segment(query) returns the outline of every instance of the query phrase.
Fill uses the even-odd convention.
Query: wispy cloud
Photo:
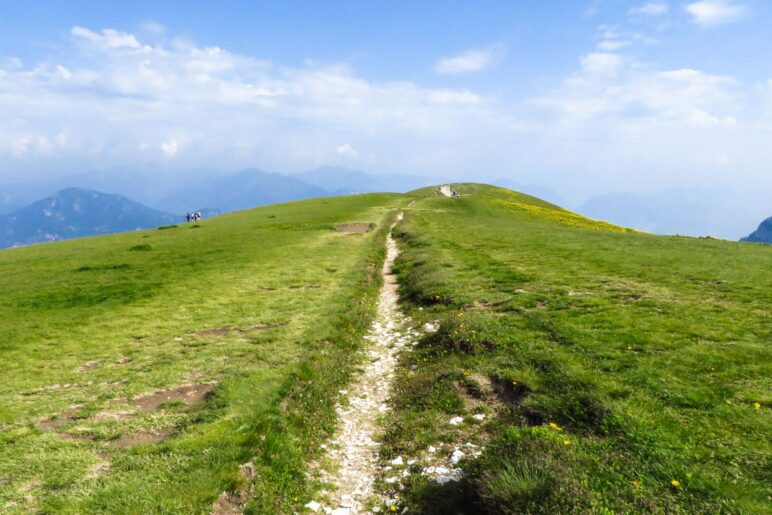
[[[477,49],[469,50],[457,55],[440,59],[435,66],[435,71],[440,74],[447,75],[455,75],[472,73],[481,71],[489,67],[492,63],[498,47],[491,47],[486,49]]]
[[[219,47],[202,47],[189,40],[169,38],[169,44],[149,44],[138,35],[114,29],[95,30],[82,27],[71,28],[72,46],[38,63],[23,63],[16,59],[0,60],[0,108],[4,121],[0,126],[0,168],[17,169],[21,161],[32,163],[47,159],[88,161],[90,167],[113,163],[172,162],[185,166],[212,163],[222,167],[259,164],[281,168],[304,167],[359,155],[356,149],[366,147],[383,166],[403,167],[412,159],[416,168],[432,155],[428,150],[443,140],[456,150],[448,152],[448,162],[453,162],[452,154],[475,143],[463,141],[467,126],[488,127],[502,123],[483,95],[461,88],[427,88],[408,81],[369,81],[359,76],[345,63],[309,63],[300,67],[276,66],[271,62],[233,53]],[[389,150],[395,146],[406,149],[404,155],[395,155]]]
[[[685,6],[686,11],[692,16],[692,21],[698,25],[705,28],[709,28],[729,23],[735,22],[745,17],[749,14],[749,8],[744,4],[738,3],[731,0],[703,0],[691,3]]]
[[[351,157],[355,158],[359,156],[359,152],[350,145],[351,144],[346,144],[348,143],[339,145],[336,149],[337,154],[344,156]]]
[[[657,1],[653,1],[638,6],[630,8],[629,12],[636,15],[655,16],[655,17],[664,15],[668,13],[670,9],[668,3]]]

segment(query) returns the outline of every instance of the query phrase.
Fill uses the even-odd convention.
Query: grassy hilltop
[[[441,323],[438,332],[425,339],[418,351],[405,357],[394,419],[386,439],[388,455],[415,452],[432,444],[459,439],[459,431],[446,423],[451,414],[479,412],[497,415],[481,426],[468,419],[460,434],[487,442],[486,450],[463,483],[440,486],[418,482],[407,492],[412,505],[429,512],[448,510],[500,512],[729,512],[764,513],[770,506],[770,380],[772,369],[772,251],[768,248],[724,241],[647,235],[582,218],[528,196],[480,185],[461,185],[459,199],[440,198],[430,191],[421,191],[397,232],[404,252],[398,260],[403,297],[416,319]],[[497,394],[485,397],[487,387]]]
[[[291,511],[302,491],[304,458],[334,426],[334,396],[347,380],[361,335],[369,326],[384,238],[384,227],[393,207],[405,201],[397,195],[363,195],[354,197],[321,199],[266,207],[174,227],[0,251],[0,364],[0,512],[133,513],[208,513],[220,492],[238,490],[245,480],[238,466],[252,459],[256,466],[254,489],[258,511]],[[379,228],[365,233],[339,233],[335,227],[346,222],[375,223]],[[169,390],[170,396],[152,396],[158,390]]]
[[[208,513],[222,492],[228,492],[251,513],[298,513],[314,493],[305,470],[335,426],[335,403],[361,358],[362,338],[372,319],[386,232],[398,208],[406,214],[394,233],[403,252],[396,263],[404,308],[419,323],[440,323],[400,363],[383,441],[383,459],[419,453],[428,446],[461,439],[485,445],[481,457],[465,463],[466,479],[441,485],[415,479],[402,494],[413,512],[733,512],[760,513],[768,510],[770,494],[770,343],[772,339],[772,247],[705,239],[654,236],[590,220],[529,196],[482,185],[459,185],[460,198],[441,198],[433,188],[402,195],[379,194],[320,199],[269,206],[180,226],[0,251],[0,512],[93,513]],[[448,426],[449,416],[486,413],[484,420]],[[374,224],[368,232],[336,231],[346,223]]]

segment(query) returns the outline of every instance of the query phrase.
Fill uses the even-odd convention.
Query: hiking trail
[[[380,472],[379,457],[379,443],[375,440],[381,429],[378,422],[381,415],[390,409],[387,404],[399,352],[417,341],[420,333],[409,326],[410,320],[399,310],[396,278],[392,271],[392,267],[399,252],[390,230],[386,243],[387,255],[382,269],[383,283],[379,293],[376,318],[366,336],[368,357],[363,371],[355,376],[348,389],[340,392],[345,396],[350,391],[348,404],[339,404],[336,409],[339,416],[338,428],[330,441],[324,446],[326,459],[333,466],[327,467],[317,466],[320,481],[333,487],[322,492],[318,501],[311,501],[305,507],[311,511],[340,515],[368,512],[367,502],[375,496],[374,481]],[[403,220],[401,212],[396,221]]]

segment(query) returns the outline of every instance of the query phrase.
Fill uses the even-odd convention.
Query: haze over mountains
[[[181,216],[155,210],[121,196],[76,188],[70,188],[11,213],[0,216],[0,248],[39,243],[79,237],[120,232],[177,223],[182,220]]]
[[[182,221],[184,212],[201,211],[205,217],[262,205],[319,197],[381,191],[407,191],[428,184],[428,179],[404,175],[396,175],[384,179],[346,168],[325,167],[292,176],[252,169],[247,169],[231,175],[219,176],[206,169],[194,170],[177,180],[167,177],[156,178],[152,172],[134,172],[127,170],[93,172],[69,177],[54,186],[65,187],[52,195],[48,190],[52,185],[25,185],[11,184],[0,187],[0,248],[32,244],[71,238],[155,227]]]
[[[182,174],[165,174],[152,170],[113,169],[72,175],[52,182],[33,184],[16,183],[0,185],[0,247],[5,247],[164,225],[172,219],[180,220],[186,211],[201,211],[206,217],[256,206],[325,196],[387,191],[402,192],[444,181],[440,179],[403,174],[374,175],[342,167],[327,166],[295,174],[281,174],[252,168],[229,174],[206,168],[194,169]],[[659,234],[707,235],[735,239],[750,232],[754,224],[765,215],[750,211],[747,205],[738,205],[737,195],[726,195],[724,191],[696,187],[690,190],[665,190],[657,193],[617,192],[597,195],[579,204],[573,204],[549,187],[532,183],[523,183],[503,177],[492,182],[497,185],[532,195],[596,219]],[[133,220],[125,217],[127,203],[134,203],[134,212],[143,214]],[[100,196],[100,208],[95,208],[94,195]],[[85,211],[68,208],[68,201],[70,206],[79,204]],[[77,195],[69,188],[79,188]]]

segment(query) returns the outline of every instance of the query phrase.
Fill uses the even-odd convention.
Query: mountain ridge
[[[156,227],[181,221],[182,217],[153,209],[120,195],[73,187],[64,189],[54,194],[8,214],[0,216],[0,248],[28,245],[32,244]]]
[[[760,223],[756,230],[747,236],[740,239],[740,241],[745,242],[765,243],[772,244],[772,215]]]

